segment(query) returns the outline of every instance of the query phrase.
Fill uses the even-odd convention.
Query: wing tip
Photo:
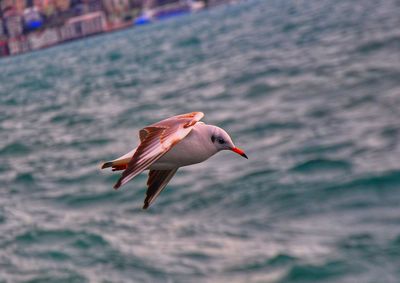
[[[195,112],[193,112],[194,114],[194,118],[198,121],[203,118],[205,114],[203,112],[199,111]]]
[[[144,199],[144,203],[142,209],[144,210],[148,209],[150,205],[151,205],[153,201],[151,200],[153,200],[150,196],[146,196],[145,201]]]
[[[120,189],[121,184],[121,180],[119,179],[115,185],[113,187],[116,191],[119,187]]]

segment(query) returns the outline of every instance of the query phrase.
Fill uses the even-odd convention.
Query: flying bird
[[[244,151],[235,146],[232,140],[226,131],[216,126],[199,122],[205,115],[201,112],[194,112],[185,114],[174,116],[151,125],[144,128],[139,131],[140,145],[129,152],[114,160],[103,163],[101,169],[112,167],[112,171],[124,170],[113,189],[118,189],[143,171],[148,169],[149,173],[146,196],[144,203],[143,209],[147,209],[152,204],[180,167],[203,162],[218,152],[224,150],[230,150],[248,159]]]

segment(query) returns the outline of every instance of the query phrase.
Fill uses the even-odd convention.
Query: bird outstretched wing
[[[146,169],[160,158],[189,134],[193,126],[205,115],[201,112],[194,112],[190,113],[179,115],[163,120],[140,130],[139,134],[141,142],[128,164],[126,170],[124,171],[114,187],[116,189],[123,185]]]
[[[148,179],[147,184],[148,188],[146,193],[146,197],[144,203],[143,209],[146,209],[151,205],[166,186],[170,180],[174,175],[176,172],[178,168],[174,168],[176,169],[168,170],[150,170]]]

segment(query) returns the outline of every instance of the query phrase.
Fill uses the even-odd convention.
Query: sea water
[[[400,282],[400,7],[398,1],[267,0],[263,1],[246,1],[115,33],[98,36],[40,51],[0,60],[0,282],[7,282],[371,282]],[[180,169],[150,209],[142,211],[147,174],[142,174],[116,192],[111,188],[120,175],[99,169],[100,162],[122,155],[138,144],[138,131],[143,127],[172,115],[201,110],[205,113],[204,122],[221,126],[229,132],[237,146],[245,150],[249,160],[229,152],[222,152],[204,163]]]

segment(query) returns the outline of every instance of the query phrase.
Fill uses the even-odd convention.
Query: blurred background
[[[400,274],[400,4],[394,0],[299,0],[253,0],[224,3],[209,1],[2,1],[2,56],[0,64],[0,282],[342,282],[399,282]],[[99,170],[99,164],[128,151],[138,143],[138,129],[164,118],[191,111],[204,111],[204,121],[225,128],[238,146],[246,151],[249,161],[226,151],[201,164],[181,169],[148,211],[141,210],[145,192],[146,174],[142,174],[118,191],[111,189],[119,175]]]
[[[233,3],[233,0],[0,0],[0,57],[24,53],[29,51],[42,49],[69,41],[103,33],[115,31],[131,27],[135,25],[143,25],[157,20],[169,18],[184,14],[195,12],[221,4]]]

